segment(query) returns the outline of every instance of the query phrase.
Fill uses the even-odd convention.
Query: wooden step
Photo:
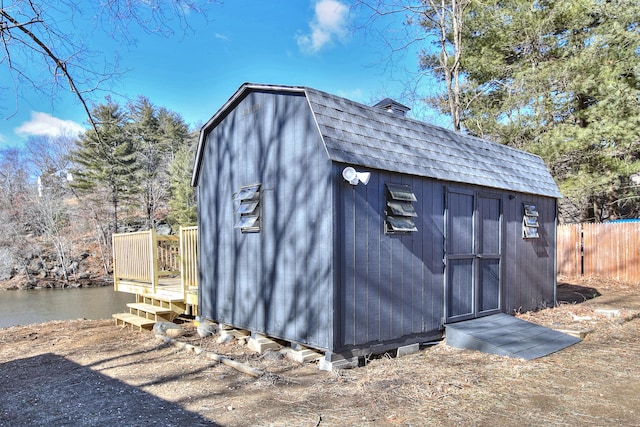
[[[151,314],[157,313],[155,317],[161,317],[165,320],[171,321],[174,318],[186,312],[186,304],[183,299],[174,299],[170,300],[157,298],[157,294],[153,296],[147,295],[137,294],[136,299],[136,304],[144,304],[144,307],[148,307],[150,308],[147,310],[143,308],[139,311],[145,311]],[[130,307],[130,311],[133,312],[134,308]],[[156,307],[158,309],[153,309],[149,307]],[[168,311],[161,312],[163,309]],[[143,316],[144,317],[150,317],[148,316]]]
[[[132,309],[156,315],[167,314],[172,312],[171,308],[161,307],[146,303],[128,303],[127,306]]]
[[[130,313],[138,316],[156,321],[170,321],[177,316],[172,307],[156,305],[152,303],[138,302],[136,303],[128,303],[129,311]]]
[[[141,292],[137,294],[144,298],[156,300],[165,302],[170,303],[183,302],[184,300],[182,293],[163,291],[158,291],[154,293],[150,292]]]
[[[137,327],[141,330],[144,329],[151,329],[155,323],[155,321],[151,319],[144,318],[130,313],[117,313],[112,315],[116,322],[116,325],[122,325],[124,326],[129,325]]]

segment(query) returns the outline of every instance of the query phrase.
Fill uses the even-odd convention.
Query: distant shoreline
[[[7,290],[27,290],[50,289],[65,289],[84,288],[93,287],[112,286],[113,282],[112,278],[108,276],[103,276],[101,277],[89,278],[74,280],[67,282],[60,280],[56,280],[48,278],[40,279],[42,278],[13,278],[7,281],[0,282],[0,291]]]

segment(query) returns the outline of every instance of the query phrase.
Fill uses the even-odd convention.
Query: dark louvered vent
[[[389,98],[386,98],[379,102],[374,105],[375,108],[379,108],[384,110],[404,117],[409,110],[410,112],[410,108],[406,106],[401,104],[394,100]]]

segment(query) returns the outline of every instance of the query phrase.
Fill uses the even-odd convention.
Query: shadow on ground
[[[601,296],[597,289],[589,287],[565,283],[558,283],[556,299],[558,303],[579,304],[594,298]]]
[[[93,426],[111,425],[144,426],[218,426],[195,413],[187,411],[178,405],[161,399],[123,382],[104,375],[52,353],[15,360],[0,364],[0,425]]]

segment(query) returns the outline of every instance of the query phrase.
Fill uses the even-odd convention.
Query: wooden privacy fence
[[[557,241],[558,274],[570,277],[587,276],[591,275],[610,278],[629,283],[640,283],[640,222],[628,222],[630,223],[571,224],[558,226]]]

